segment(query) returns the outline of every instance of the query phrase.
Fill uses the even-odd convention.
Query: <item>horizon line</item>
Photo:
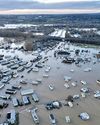
[[[36,15],[37,13],[37,15],[42,14],[53,14],[51,15],[58,14],[90,14],[95,13],[93,14],[98,13],[100,13],[100,10],[94,9],[15,9],[11,10],[0,10],[0,15],[17,15],[28,14],[32,14]]]

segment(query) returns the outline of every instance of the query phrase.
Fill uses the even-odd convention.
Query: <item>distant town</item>
[[[70,42],[88,43],[95,44],[100,44],[100,22],[100,14],[73,14],[71,15],[8,15],[0,16],[0,37],[4,37],[6,39],[10,41],[10,38],[12,38],[18,41],[25,40],[29,39],[28,40],[32,38],[33,42],[35,40],[37,41],[57,39],[58,40],[64,39],[66,40],[70,40]]]

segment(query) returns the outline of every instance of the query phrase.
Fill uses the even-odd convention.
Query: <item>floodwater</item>
[[[27,80],[25,79],[31,80],[42,79],[42,83],[36,86],[29,83],[26,85],[22,85],[22,89],[27,88],[33,88],[39,96],[40,100],[38,103],[34,103],[31,96],[29,96],[31,101],[31,105],[24,106],[20,107],[16,107],[15,110],[19,112],[19,125],[34,125],[30,112],[31,107],[38,107],[37,114],[39,117],[40,121],[40,125],[50,125],[49,114],[52,113],[55,115],[57,121],[57,125],[66,125],[65,118],[65,116],[70,116],[71,121],[70,125],[99,125],[100,123],[100,100],[94,98],[93,96],[93,92],[100,89],[100,87],[96,84],[96,80],[100,78],[100,63],[97,59],[93,57],[93,54],[98,53],[100,49],[98,47],[84,48],[84,46],[79,46],[64,44],[61,43],[57,46],[59,46],[66,49],[74,50],[78,48],[78,49],[82,50],[89,50],[89,53],[83,53],[82,57],[91,57],[92,61],[84,64],[82,62],[81,67],[79,67],[74,64],[65,64],[61,62],[62,58],[58,57],[54,58],[54,51],[57,50],[57,47],[52,50],[45,51],[41,52],[42,57],[48,56],[48,61],[44,62],[44,67],[39,69],[39,72],[33,72],[27,73],[27,70],[24,71],[19,73],[19,77],[14,79],[10,80],[10,84],[7,84],[1,91],[0,89],[0,94],[5,92],[6,88],[10,88],[12,85],[17,84],[21,84],[18,82],[22,79]],[[71,108],[67,106],[63,106],[59,109],[55,109],[48,111],[45,108],[45,104],[48,102],[52,101],[57,100],[61,101],[67,98],[68,95],[81,94],[80,90],[83,86],[80,82],[82,79],[88,83],[86,86],[87,86],[92,90],[90,94],[85,98],[79,97],[81,98],[77,100],[74,102],[74,106],[75,107]],[[14,52],[11,50],[2,50],[1,48],[0,53],[1,54],[14,56],[17,55],[25,61],[29,61],[34,58],[34,55],[32,55],[32,52],[23,52],[19,50],[14,50]],[[14,108],[11,101],[9,101],[8,100],[9,104],[8,108],[1,110],[0,111],[1,116],[0,119],[0,123],[2,123],[5,119],[6,113],[12,109]],[[90,116],[90,120],[86,121],[82,121],[78,116],[81,112],[87,112]],[[69,83],[70,88],[68,89],[64,87],[65,82],[64,80],[64,76],[68,76],[73,78],[72,79]],[[45,65],[49,65],[51,68],[50,72],[46,73],[50,76],[47,78],[43,78],[43,74],[45,74]],[[14,96],[21,100],[21,98],[20,91],[18,91],[17,94],[12,96],[13,98]],[[52,91],[49,90],[49,84],[53,84],[56,88]],[[88,67],[92,68],[92,72],[84,72],[85,67],[86,68]],[[77,81],[77,85],[78,86],[74,87],[70,84],[75,81]],[[6,66],[2,67],[0,64],[0,68],[6,68]],[[71,69],[74,69],[74,72],[70,72]],[[20,78],[21,75],[24,75],[24,78]],[[73,51],[71,56],[75,56]],[[94,61],[96,61],[96,64],[93,64],[93,60]],[[34,67],[35,63],[33,66]],[[78,103],[79,105],[76,104]]]

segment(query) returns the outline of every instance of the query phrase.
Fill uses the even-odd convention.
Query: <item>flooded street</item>
[[[18,78],[13,78],[8,82],[11,84],[5,84],[4,88],[0,89],[0,95],[5,93],[6,89],[11,88],[11,86],[16,85],[21,85],[21,90],[18,90],[16,94],[15,95],[11,95],[11,98],[15,97],[21,100],[22,98],[21,94],[19,93],[24,89],[33,89],[37,94],[39,98],[39,102],[37,103],[33,102],[31,94],[27,96],[30,98],[31,104],[22,106],[14,107],[12,103],[11,99],[6,101],[10,104],[9,105],[8,107],[4,109],[0,109],[0,113],[1,115],[0,119],[0,123],[4,122],[6,118],[6,113],[12,109],[15,109],[18,113],[19,111],[19,125],[31,125],[35,124],[32,118],[30,113],[30,109],[37,107],[37,114],[39,117],[40,121],[40,125],[50,125],[49,114],[52,113],[55,115],[57,121],[57,125],[66,125],[65,116],[70,116],[71,121],[70,125],[99,125],[100,123],[100,100],[95,98],[94,97],[94,91],[99,90],[100,90],[100,86],[96,83],[96,80],[100,79],[100,60],[93,56],[96,54],[100,51],[99,47],[85,47],[80,45],[78,46],[62,42],[57,45],[57,47],[43,51],[27,52],[21,50],[15,49],[10,49],[4,50],[6,49],[0,49],[0,54],[4,55],[4,57],[9,56],[13,57],[17,56],[24,61],[27,61],[28,63],[35,58],[35,56],[39,54],[42,55],[42,59],[39,62],[43,62],[45,58],[49,59],[47,60],[43,63],[42,63],[43,67],[39,67],[37,72],[32,71],[28,72],[29,68],[21,72],[17,72],[15,68],[14,70],[9,68],[9,70],[12,70],[18,74]],[[71,64],[62,62],[63,58],[63,55],[57,55],[55,58],[53,53],[59,49],[60,50],[64,49],[70,52],[72,57],[76,58],[80,57],[84,59],[84,58],[88,57],[87,58],[91,57],[91,58],[90,62],[83,62],[78,65],[74,63]],[[59,109],[47,110],[45,107],[46,104],[51,101],[55,101],[56,100],[61,101],[63,106]],[[73,108],[72,108],[68,106],[64,106],[63,101],[70,95],[76,95],[79,94],[80,98],[75,100],[73,103]],[[87,112],[90,116],[90,120],[86,121],[82,121],[78,116],[81,112]],[[87,87],[91,90],[90,93],[86,93],[86,98],[83,98],[80,91],[82,87]],[[72,77],[71,78],[71,79],[68,83],[69,87],[68,89],[63,85],[67,82],[64,81],[64,76]],[[31,81],[37,81],[35,80],[39,79],[43,81],[41,83],[37,85],[33,85]],[[83,52],[78,55],[75,54],[75,50],[77,50],[78,48],[81,52],[83,50],[85,51]],[[7,69],[7,65],[1,65],[0,63],[0,69]],[[50,84],[53,84],[55,90],[51,91],[49,87]],[[27,84],[21,84],[20,82],[21,80],[28,81]],[[82,85],[81,80],[87,81],[87,85]],[[72,82],[76,82],[77,86],[76,87],[72,86]],[[33,69],[37,63],[38,62],[34,62],[32,66]],[[91,68],[91,71],[84,71],[84,69],[88,69],[86,68]],[[49,71],[46,71],[47,67],[51,67]],[[87,50],[89,52],[85,52]],[[47,76],[44,75],[49,75]]]

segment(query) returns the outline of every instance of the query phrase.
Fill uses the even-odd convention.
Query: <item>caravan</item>
[[[11,111],[7,113],[7,122],[11,125],[17,124],[18,122],[18,114],[14,111],[16,110],[11,110]]]

